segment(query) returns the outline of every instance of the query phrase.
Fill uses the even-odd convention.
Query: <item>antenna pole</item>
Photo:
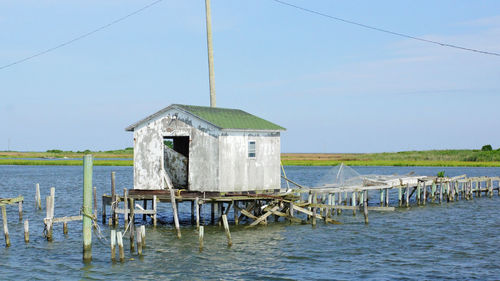
[[[210,106],[212,107],[216,107],[216,95],[215,91],[214,72],[214,66],[213,51],[212,40],[211,19],[210,0],[205,0],[206,10],[206,18],[207,40],[208,56],[209,74],[210,96]]]

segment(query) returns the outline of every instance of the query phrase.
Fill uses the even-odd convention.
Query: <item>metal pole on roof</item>
[[[210,106],[212,107],[216,107],[216,95],[215,91],[214,72],[214,67],[213,50],[212,41],[211,18],[210,4],[210,0],[205,0],[206,10],[206,18],[207,40],[208,56],[209,74],[210,96]]]

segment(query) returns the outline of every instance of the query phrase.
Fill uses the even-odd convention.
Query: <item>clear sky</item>
[[[361,28],[281,5],[271,0],[240,1],[228,0],[212,0],[212,14],[217,102],[218,107],[239,108],[288,128],[282,135],[282,152],[373,152],[409,150],[479,148],[486,143],[500,148],[500,57],[484,55],[442,47]],[[123,131],[125,127],[173,103],[209,106],[209,95],[204,0],[173,1],[165,0],[138,14],[67,46],[0,71],[0,121],[0,150],[10,150],[43,151],[50,149],[79,150],[108,150],[133,146],[132,133]],[[423,38],[494,52],[500,52],[500,1],[425,0],[415,1],[381,1],[286,0],[291,3],[338,17]],[[108,23],[146,5],[152,1],[111,0],[105,1],[18,0],[0,2],[0,67],[57,45]]]

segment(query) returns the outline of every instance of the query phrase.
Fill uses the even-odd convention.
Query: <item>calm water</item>
[[[353,217],[348,211],[339,218],[345,224],[324,226],[321,222],[314,230],[310,225],[291,225],[287,223],[275,223],[250,230],[232,226],[233,247],[227,249],[225,233],[218,227],[206,226],[205,231],[205,250],[199,254],[197,232],[188,223],[189,205],[181,204],[183,238],[178,241],[171,226],[147,227],[147,244],[142,259],[128,252],[128,239],[124,239],[127,259],[134,258],[123,263],[111,263],[108,241],[101,242],[94,237],[93,261],[89,266],[82,263],[81,222],[69,223],[69,235],[62,235],[62,224],[54,227],[54,242],[49,243],[42,236],[44,211],[36,211],[34,207],[35,183],[40,183],[43,198],[48,195],[50,186],[56,186],[56,216],[78,215],[82,200],[82,167],[0,166],[0,197],[25,196],[24,217],[30,220],[30,244],[24,244],[22,223],[18,222],[17,206],[8,207],[9,226],[12,246],[4,249],[3,233],[0,237],[0,280],[22,279],[42,280],[75,279],[258,279],[264,280],[311,279],[439,279],[500,279],[500,221],[499,210],[500,198],[495,194],[493,199],[484,197],[469,201],[435,204],[383,213],[370,212],[370,225],[364,225],[362,216]],[[472,176],[500,176],[500,168],[354,167],[361,174],[404,174],[413,171],[421,175],[434,175],[443,170],[450,176],[465,174]],[[94,167],[94,183],[100,195],[110,190],[110,172],[115,170],[119,189],[132,187],[132,167]],[[327,167],[286,167],[288,177],[304,185],[313,185],[332,169]],[[160,204],[163,220],[172,221],[166,205]],[[109,227],[102,226],[103,235],[109,236]]]

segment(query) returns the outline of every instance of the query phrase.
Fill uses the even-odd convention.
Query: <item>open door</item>
[[[178,136],[176,137],[164,137],[164,164],[165,170],[169,176],[175,188],[181,188],[188,189],[188,174],[189,152],[189,136]]]

